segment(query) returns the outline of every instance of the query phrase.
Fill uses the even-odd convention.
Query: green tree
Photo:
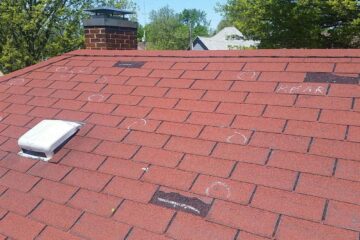
[[[143,40],[144,34],[144,26],[140,24],[138,24],[137,34],[137,38],[138,42],[141,42]]]
[[[33,64],[50,57],[83,47],[84,43],[84,38],[82,21],[87,15],[83,10],[95,6],[99,6],[104,5],[127,8],[135,10],[136,6],[132,0],[32,0],[0,0],[0,71],[7,73]]]
[[[220,11],[224,14],[225,18],[235,25],[247,38],[261,41],[259,48],[360,48],[360,0],[227,0],[226,4],[220,7]]]
[[[209,32],[209,27],[210,23],[207,19],[206,17],[206,13],[203,11],[195,9],[184,9],[179,15],[180,19],[184,24],[188,26],[189,30],[189,40],[191,44],[195,36],[208,36]]]
[[[138,20],[137,19],[137,14],[138,6],[134,1],[130,0],[92,0],[96,3],[93,5],[102,6],[108,6],[126,10],[129,10],[134,12],[134,14],[130,16],[130,19],[134,21]]]
[[[50,56],[80,47],[83,43],[83,39],[81,21],[83,14],[82,10],[90,5],[90,1],[76,0],[41,0],[37,1],[27,0],[0,0],[0,20],[2,36],[0,46],[0,67],[2,71],[9,72],[35,63]]]
[[[150,12],[150,22],[145,28],[147,36],[148,45],[147,45],[149,49],[173,49],[175,50],[180,49],[184,49],[188,46],[187,37],[187,29],[185,25],[181,23],[178,14],[176,14],[174,10],[166,6],[156,11],[154,10]]]
[[[195,9],[184,9],[180,14],[180,20],[186,25],[191,26],[194,35],[197,36],[208,36],[209,32],[210,21],[208,21],[206,17],[206,13],[203,11]]]
[[[230,22],[230,21],[226,19],[222,19],[218,24],[216,29],[216,33],[217,33],[222,30],[222,29],[226,27],[230,27],[234,25]]]
[[[172,50],[183,50],[189,48],[189,27],[191,26],[193,38],[199,35],[202,36],[207,36],[209,33],[209,24],[205,12],[195,9],[184,9],[181,13],[177,13],[172,9],[167,6],[155,11],[150,12],[150,23],[145,27],[149,49]]]
[[[138,7],[136,3],[130,0],[98,0],[96,4],[99,6],[109,6],[122,9],[131,10],[136,11],[137,7]]]

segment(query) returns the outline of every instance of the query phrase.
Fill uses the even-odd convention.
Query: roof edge
[[[72,57],[64,53],[64,55],[53,57],[38,63],[18,70],[5,75],[0,78],[0,82],[3,82],[8,80],[12,78],[20,76],[32,71],[49,65],[53,63],[58,62],[65,59]]]
[[[170,51],[166,50],[162,51],[154,50],[156,51],[150,50],[143,51],[135,50],[94,50],[80,49],[65,54],[65,55],[78,56],[128,56],[151,57],[302,57],[323,58],[328,57],[332,58],[336,57],[360,57],[360,49],[275,49],[253,50],[223,50],[201,51],[191,51],[180,50]]]

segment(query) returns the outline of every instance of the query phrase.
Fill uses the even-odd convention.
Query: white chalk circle
[[[241,72],[237,75],[237,79],[242,80],[250,80],[248,79],[252,80],[256,78],[257,74],[256,72]]]
[[[108,78],[105,76],[103,76],[96,81],[98,83],[107,83],[108,82]]]
[[[99,94],[92,94],[94,95],[90,95],[87,99],[88,101],[95,102],[103,102],[105,98],[103,95]]]
[[[6,83],[11,86],[19,85],[23,85],[25,81],[25,79],[23,78],[13,78],[15,79],[11,79]]]
[[[132,127],[140,123],[141,124],[143,125],[141,126],[146,126],[147,122],[147,120],[145,119],[141,119],[137,120],[130,124],[127,128],[127,130],[131,130],[131,126]]]
[[[222,182],[218,181],[214,182],[210,185],[210,186],[206,188],[205,192],[207,196],[211,196],[210,195],[212,191],[217,191],[223,189],[227,190],[226,191],[226,199],[229,199],[231,195],[230,187],[226,184]]]
[[[239,132],[235,131],[234,134],[228,137],[227,136],[226,142],[231,143],[232,143],[234,137],[235,138],[237,136],[239,136],[242,140],[242,144],[246,145],[244,144],[246,144],[248,140],[246,136],[243,134]]]

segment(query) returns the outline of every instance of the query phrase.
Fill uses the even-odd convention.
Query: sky
[[[149,12],[153,10],[157,10],[167,5],[171,8],[175,10],[175,12],[180,12],[186,8],[194,8],[199,9],[205,11],[207,15],[207,19],[211,21],[211,25],[210,25],[212,29],[216,29],[217,25],[221,19],[221,15],[214,10],[217,3],[225,4],[226,0],[135,0],[135,1],[139,7],[139,13],[138,17],[140,24],[144,25],[144,24],[149,22],[148,18]],[[145,4],[145,10],[143,9]]]

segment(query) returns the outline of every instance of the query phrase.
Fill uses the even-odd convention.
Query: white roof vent
[[[81,127],[83,125],[82,123],[59,120],[43,120],[19,138],[18,143],[21,149],[19,155],[30,158],[40,159],[46,161],[50,160],[56,151],[60,149]]]

